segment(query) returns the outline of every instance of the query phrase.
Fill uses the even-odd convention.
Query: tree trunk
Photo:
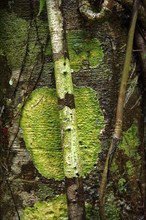
[[[122,7],[114,7],[115,13],[110,13],[108,21],[100,24],[96,21],[89,21],[80,14],[78,3],[74,0],[63,0],[57,14],[49,13],[50,29],[55,16],[60,19],[59,27],[55,25],[57,43],[53,38],[53,35],[48,30],[47,10],[45,7],[38,18],[39,2],[34,0],[22,0],[8,1],[0,0],[0,61],[1,65],[0,76],[0,141],[1,161],[0,165],[1,179],[0,186],[1,198],[0,220],[15,219],[41,219],[43,214],[43,219],[67,219],[67,203],[68,201],[69,219],[84,219],[84,201],[86,205],[85,210],[87,219],[99,219],[99,196],[97,190],[99,186],[107,151],[115,120],[116,105],[121,74],[123,67],[127,34],[127,21]],[[140,169],[140,159],[138,155],[138,150],[135,146],[136,130],[132,125],[139,116],[140,108],[138,102],[140,94],[136,85],[124,110],[124,133],[130,143],[125,141],[121,148],[123,165],[123,171],[116,170],[120,160],[116,159],[109,179],[111,184],[107,189],[107,196],[106,213],[109,219],[128,219],[134,219],[142,218],[143,214],[139,206],[140,192],[136,181],[139,177]],[[96,1],[90,1],[92,10],[99,12]],[[66,164],[66,158],[64,153],[70,149],[69,164]],[[55,0],[48,0],[47,4],[52,3],[48,9],[53,10]],[[135,71],[134,57],[131,66],[131,73]],[[63,121],[70,119],[67,127]],[[132,156],[127,153],[127,149],[133,152]],[[131,78],[130,78],[128,88],[131,88]],[[18,125],[21,117],[21,127]],[[72,148],[68,148],[67,141]],[[62,129],[62,137],[59,133]],[[60,146],[63,146],[63,154]],[[83,195],[83,185],[84,187],[84,198]],[[63,73],[61,78],[59,73]],[[67,191],[67,201],[65,197]],[[57,90],[57,98],[55,90]]]

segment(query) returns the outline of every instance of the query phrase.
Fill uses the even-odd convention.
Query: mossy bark
[[[2,85],[2,96],[4,100],[5,110],[1,110],[3,123],[2,126],[1,145],[1,179],[1,196],[0,200],[1,204],[0,219],[5,220],[18,218],[16,210],[22,215],[25,209],[40,207],[39,214],[42,216],[41,206],[35,206],[38,200],[45,201],[50,201],[57,196],[64,193],[65,189],[65,185],[63,180],[56,180],[52,177],[49,179],[40,174],[34,165],[36,163],[27,150],[21,135],[23,129],[18,129],[19,123],[20,110],[33,88],[46,86],[50,89],[55,87],[53,69],[53,64],[51,48],[48,32],[48,23],[45,9],[39,17],[37,16],[39,9],[39,2],[34,0],[24,0],[6,1],[2,0],[0,3],[1,8],[0,19],[0,43],[1,51],[5,55],[7,62],[2,61],[1,68],[4,72],[2,79],[8,83]],[[92,106],[85,116],[89,119],[85,122],[83,119],[81,125],[86,134],[83,136],[79,126],[79,140],[81,148],[87,148],[88,153],[84,153],[84,166],[89,156],[92,161],[92,173],[89,166],[85,173],[84,179],[85,201],[90,203],[93,210],[89,212],[94,215],[93,219],[99,219],[97,203],[99,198],[97,190],[107,150],[106,146],[113,129],[115,110],[119,81],[123,64],[123,60],[125,53],[125,47],[127,32],[123,10],[118,7],[118,11],[113,14],[108,21],[100,25],[95,22],[84,20],[79,11],[77,1],[73,0],[62,0],[62,6],[63,16],[67,31],[67,41],[69,52],[73,82],[75,86],[92,88],[94,92],[98,94],[100,106],[102,108],[106,125],[105,129],[101,133],[94,130],[94,124],[100,127],[98,117],[93,117]],[[139,161],[133,152],[133,157],[129,158],[119,151],[118,153],[117,164],[125,171],[117,171],[113,173],[111,182],[114,186],[108,190],[107,212],[109,219],[118,219],[119,211],[113,204],[119,205],[122,210],[120,214],[122,219],[136,220],[142,218],[141,210],[135,201],[140,201],[140,195],[136,180],[138,179],[139,170],[137,164]],[[128,114],[128,120],[124,120],[124,130],[126,131],[131,125],[133,121],[133,117],[139,114],[137,102],[139,94],[136,90],[129,101],[125,110],[125,119]],[[128,190],[118,196],[119,190],[117,184],[120,175],[126,175],[127,171],[125,167],[129,160],[133,160],[132,166],[136,165],[138,172],[131,175],[125,178],[125,189],[128,184]],[[87,102],[96,105],[96,99],[87,98],[87,93],[81,92],[80,96],[81,102],[78,101],[76,105],[80,113],[77,120],[81,120],[80,114],[84,117],[83,112]],[[94,163],[88,146],[94,144],[94,148],[100,145],[101,140],[101,154],[94,155]],[[43,100],[42,94],[33,106],[39,106]],[[98,6],[96,1],[91,1],[94,10],[98,12]],[[20,71],[21,75],[14,97],[13,95]],[[131,152],[131,148],[126,142],[124,148]],[[130,206],[131,210],[127,218],[127,212],[125,208]],[[94,131],[94,135],[90,134],[86,135],[90,130]],[[131,133],[131,139],[134,140],[135,133]],[[90,120],[92,121],[93,129],[89,125]],[[119,201],[125,202],[123,207]],[[8,188],[7,181],[8,180],[10,188]],[[109,194],[110,189],[114,193]],[[131,182],[129,190],[129,179]],[[132,191],[132,198],[129,196]],[[36,121],[39,122],[39,116]],[[96,163],[96,157],[99,161]],[[39,156],[43,157],[43,153]],[[88,219],[92,219],[91,215]]]

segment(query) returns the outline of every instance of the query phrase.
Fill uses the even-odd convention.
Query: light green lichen
[[[63,149],[63,161],[64,171],[64,175],[68,178],[78,177],[78,176],[82,175],[82,160],[80,160],[80,149],[78,139],[77,129],[76,118],[76,113],[75,109],[72,109],[66,106],[64,108],[59,111],[60,115],[60,121],[63,132],[62,132],[64,136],[63,141],[62,147]]]
[[[66,58],[62,58],[54,62],[55,72],[55,78],[56,84],[57,96],[61,99],[63,99],[64,98],[66,93],[72,94],[73,92],[73,86],[71,73],[70,68],[70,63],[68,59]]]
[[[39,172],[44,176],[48,178],[54,178],[59,180],[64,179],[63,168],[63,156],[61,146],[61,139],[59,117],[59,113],[57,105],[57,99],[55,90],[46,88],[36,89],[31,95],[24,108],[22,112],[21,125],[23,132],[23,137],[25,141],[27,148],[30,152],[35,165]],[[100,144],[99,137],[101,129],[104,127],[104,118],[99,106],[95,91],[89,88],[80,87],[82,88],[74,88],[77,119],[78,132],[79,138],[79,146],[80,150],[81,158],[83,165],[82,175],[84,176],[92,170],[97,160],[100,149]]]
[[[69,52],[71,67],[75,72],[78,71],[82,68],[86,69],[88,65],[90,68],[94,68],[98,66],[101,62],[103,57],[103,52],[98,39],[94,37],[89,37],[85,31],[69,31],[67,34],[67,40]]]

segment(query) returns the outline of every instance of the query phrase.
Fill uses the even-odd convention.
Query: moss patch
[[[136,123],[134,122],[130,128],[125,132],[123,134],[123,139],[121,145],[120,143],[119,149],[121,149],[125,152],[124,153],[129,159],[126,163],[126,165],[127,171],[130,176],[134,174],[135,173],[140,172],[138,171],[139,167],[140,156],[138,150],[139,145],[138,132],[138,127]]]
[[[20,18],[17,18],[16,14],[14,13],[8,14],[5,10],[1,10],[0,13],[0,28],[1,32],[0,37],[0,47],[5,53],[7,57],[10,67],[14,68],[14,65],[16,68],[20,66],[21,63],[25,52],[25,48],[27,36],[27,33],[28,23],[24,20]]]
[[[123,135],[122,140],[118,147],[117,154],[116,158],[114,158],[111,169],[115,176],[115,172],[118,179],[118,189],[121,193],[121,191],[125,191],[127,190],[126,185],[127,185],[127,181],[136,181],[137,178],[139,178],[139,172],[141,164],[140,159],[141,161],[141,157],[139,151],[139,145],[138,128],[136,120],[127,131],[123,132]],[[120,171],[118,170],[122,170],[122,177]]]
[[[103,52],[98,39],[90,36],[87,36],[87,33],[83,31],[69,31],[67,34],[67,39],[69,52],[71,68],[75,71],[79,71],[81,68],[85,68],[84,69],[88,67],[93,68],[97,67],[101,62],[103,57]]]
[[[59,195],[52,199],[44,202],[45,201],[35,203],[33,207],[28,207],[23,210],[23,215],[21,216],[21,220],[46,220],[68,220],[67,211],[67,207],[66,196],[64,195]],[[113,203],[113,198],[109,200],[109,205],[106,205],[106,209],[107,215],[109,220],[117,220],[121,219],[119,217],[120,210],[116,207],[115,202],[115,200]],[[89,220],[100,220],[99,213],[99,208],[97,207],[93,207],[88,203],[85,204],[86,212],[86,219]],[[111,202],[112,199],[112,204]]]
[[[21,220],[43,220],[41,219],[46,220],[66,220],[68,219],[67,214],[67,208],[66,199],[65,195],[60,195],[62,196],[58,196],[50,201],[46,202],[37,202],[33,207],[29,207],[24,210],[23,216],[21,216]]]
[[[30,22],[18,17],[17,16],[14,12],[9,13],[5,10],[0,10],[0,47],[6,56],[10,67],[14,70],[18,69],[21,67],[24,57],[27,58],[23,64],[23,65],[28,66],[32,66],[36,59],[37,59],[37,54],[42,51],[41,50],[39,41],[45,45],[48,31],[48,26],[47,22],[41,21],[40,19],[36,19],[37,24],[37,28],[39,39],[40,40],[38,41],[36,29],[36,24],[34,21]],[[26,53],[28,55],[25,57]],[[52,69],[52,66],[49,67]]]
[[[138,133],[138,127],[136,123],[133,123],[131,127],[125,132],[123,133],[123,137],[122,142],[119,147],[119,148],[124,150],[126,155],[130,157],[134,157],[137,156],[137,152],[139,144]]]
[[[29,150],[32,155],[32,158],[36,167],[41,174],[47,178],[54,178],[58,180],[64,179],[63,168],[63,156],[61,148],[61,138],[60,133],[59,114],[57,104],[57,99],[55,90],[46,88],[42,88],[34,91],[27,102],[22,112],[21,125],[24,132],[23,137],[25,141],[27,149]],[[83,171],[81,175],[85,175],[90,172],[93,168],[97,160],[98,154],[100,150],[100,142],[98,137],[100,132],[104,125],[104,119],[98,103],[95,91],[89,88],[80,87],[74,89],[77,116],[77,120],[79,139],[80,151],[81,157],[81,161],[83,161]]]
[[[35,203],[33,207],[28,207],[23,211],[23,215],[21,216],[21,220],[42,220],[68,220],[67,209],[67,205],[66,196],[64,195],[59,195],[52,199],[52,200],[44,202],[39,202]],[[97,213],[93,212],[92,207],[90,204],[86,204],[86,219],[89,220],[100,219],[95,217],[97,217]]]

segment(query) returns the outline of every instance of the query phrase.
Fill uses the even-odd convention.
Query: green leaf
[[[40,15],[43,10],[46,0],[40,0],[40,3],[38,15],[39,17]]]

